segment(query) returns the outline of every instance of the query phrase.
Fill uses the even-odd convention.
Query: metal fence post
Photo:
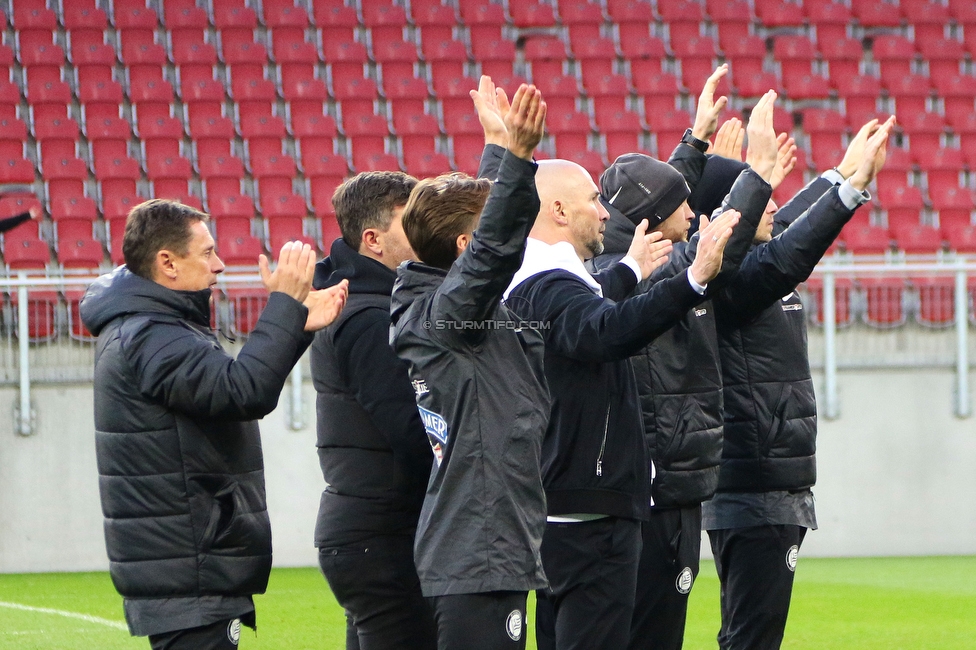
[[[969,372],[968,351],[968,313],[967,276],[965,268],[965,259],[959,258],[956,263],[954,300],[955,314],[955,323],[957,339],[957,372],[955,392],[955,415],[960,418],[968,418],[971,414],[968,376]]]
[[[290,392],[289,427],[293,430],[300,430],[304,428],[304,420],[303,381],[302,364],[300,360],[293,368],[290,374],[290,384],[291,382]]]
[[[18,302],[18,340],[19,362],[19,386],[20,390],[18,406],[16,410],[17,419],[16,426],[17,431],[20,435],[27,436],[34,434],[33,415],[31,404],[30,369],[29,362],[29,324],[28,293],[25,272],[21,271],[17,273],[20,283],[17,288]]]
[[[824,350],[825,396],[824,413],[827,419],[835,419],[839,417],[839,404],[837,388],[836,328],[836,309],[835,274],[831,267],[831,261],[827,259],[824,266],[825,270],[823,283],[824,337]]]

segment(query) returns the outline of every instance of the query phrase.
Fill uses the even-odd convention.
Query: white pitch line
[[[23,604],[0,601],[0,607],[25,611],[49,614],[86,621],[87,622],[99,624],[114,628],[119,630],[128,631],[127,625],[123,623],[99,617],[73,612],[49,608],[28,606]]]

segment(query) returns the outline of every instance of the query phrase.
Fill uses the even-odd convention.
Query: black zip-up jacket
[[[721,370],[713,309],[710,300],[684,313],[680,321],[631,358],[637,380],[646,444],[655,471],[651,484],[653,505],[663,507],[684,507],[696,505],[711,497],[717,487],[722,445],[723,417]],[[743,215],[725,249],[722,272],[708,284],[706,296],[712,296],[733,275],[749,250],[771,193],[770,184],[746,167],[735,181],[719,210],[736,209]],[[694,261],[699,237],[696,232],[689,242],[676,242],[667,263],[638,285],[637,292],[645,292],[662,280],[684,274]],[[619,237],[607,243],[605,253],[593,260],[595,268],[603,268],[625,255],[630,243]],[[611,222],[621,222],[617,230],[633,229],[632,222],[618,214],[611,214]]]
[[[508,300],[523,319],[545,323],[545,370],[553,400],[543,451],[543,474],[550,515],[597,514],[646,520],[649,506],[649,464],[644,441],[637,385],[629,357],[681,319],[684,312],[705,299],[692,288],[685,274],[658,283],[647,293],[617,303],[600,297],[581,279],[568,271],[556,270],[534,274],[511,291]]]
[[[210,290],[188,292],[171,290],[119,268],[92,284],[81,305],[83,323],[98,337],[94,375],[94,410],[99,484],[111,578],[126,602],[126,615],[134,634],[149,634],[201,625],[199,603],[214,604],[214,598],[248,597],[265,591],[271,566],[271,532],[266,506],[261,443],[256,419],[272,412],[291,369],[312,340],[303,331],[308,309],[284,293],[272,293],[257,325],[235,359],[222,350],[210,326]]]
[[[336,546],[360,542],[376,535],[414,535],[430,473],[432,456],[407,372],[407,366],[390,347],[390,297],[397,274],[379,262],[353,251],[341,238],[334,241],[329,257],[317,263],[313,285],[319,290],[349,279],[349,298],[338,320],[317,333],[311,348],[312,380],[317,392],[317,448],[326,487],[321,498],[315,534],[316,546]]]
[[[837,188],[821,177],[806,187],[797,198],[782,209],[775,227],[781,231],[772,241],[754,247],[733,279],[714,299],[725,400],[725,430],[718,491],[756,492],[810,488],[816,482],[816,404],[807,351],[806,323],[802,303],[794,288],[808,277],[853,213],[839,198]]]
[[[549,395],[543,372],[543,338],[538,331],[522,326],[500,300],[522,260],[526,238],[540,209],[534,181],[536,165],[506,152],[471,243],[447,272],[418,263],[401,264],[393,292],[391,341],[397,354],[407,361],[418,405],[436,460],[419,521],[414,556],[425,596],[539,589],[547,586],[539,550],[546,521],[545,495],[540,474],[542,441],[549,415]]]

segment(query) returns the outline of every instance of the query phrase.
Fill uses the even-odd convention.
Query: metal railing
[[[954,412],[959,418],[972,415],[969,385],[970,358],[976,357],[971,348],[970,322],[976,322],[972,302],[976,289],[976,260],[961,257],[932,260],[890,261],[880,258],[826,257],[813,273],[813,280],[801,288],[811,323],[810,334],[811,365],[824,371],[823,407],[826,418],[839,418],[838,368],[880,368],[953,367],[955,374]],[[30,389],[32,383],[88,383],[93,378],[94,340],[79,321],[78,303],[95,275],[53,276],[19,271],[16,277],[0,277],[0,287],[8,296],[0,313],[0,385],[19,386],[19,396],[15,405],[16,431],[28,436],[34,429],[34,412]],[[857,285],[876,278],[901,278],[906,282],[899,295],[906,305],[927,287],[912,288],[912,278],[951,278],[952,319],[913,329],[902,310],[901,318],[872,326],[864,306],[864,293],[872,290]],[[239,269],[220,275],[211,320],[230,351],[234,354],[262,309],[265,295],[259,276],[250,269]],[[296,430],[305,426],[302,385],[307,372],[301,363],[292,371],[288,404],[290,426]],[[851,303],[842,306],[843,317],[838,324],[838,294]],[[865,326],[858,326],[855,312],[859,308]],[[946,281],[940,286],[945,303]]]
[[[976,278],[976,262],[963,257],[949,258],[932,261],[908,261],[894,262],[871,259],[856,260],[837,257],[827,257],[818,265],[813,277],[822,279],[822,290],[820,296],[822,303],[824,393],[823,398],[823,413],[830,419],[840,417],[840,407],[838,393],[838,353],[837,349],[838,331],[838,279],[861,280],[879,277],[903,280],[907,283],[921,279],[927,281],[933,278],[951,278],[952,312],[951,322],[942,323],[953,327],[955,334],[954,364],[956,377],[954,392],[954,413],[959,418],[969,417],[972,413],[969,391],[969,324],[972,317],[971,307],[972,295],[969,288],[969,277]],[[940,288],[923,286],[916,289],[916,295],[924,300],[926,291]],[[903,286],[895,296],[899,300],[906,290]],[[898,326],[904,322],[904,318],[893,320]],[[888,363],[875,366],[886,367]],[[869,363],[861,367],[870,367]]]

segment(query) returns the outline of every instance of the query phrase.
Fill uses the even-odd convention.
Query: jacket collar
[[[601,286],[587,271],[583,263],[579,258],[573,246],[568,242],[561,242],[551,245],[530,237],[527,241],[522,265],[515,274],[511,283],[503,296],[507,299],[512,290],[528,278],[543,272],[555,270],[563,270],[576,276],[584,282],[598,295],[603,296]]]

